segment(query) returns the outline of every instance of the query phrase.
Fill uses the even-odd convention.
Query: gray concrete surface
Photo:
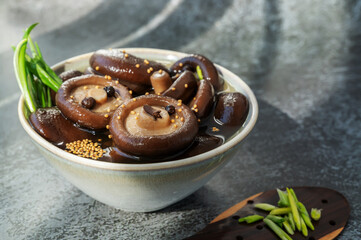
[[[182,239],[202,229],[207,223],[224,210],[245,198],[258,192],[284,186],[323,186],[338,190],[346,196],[351,206],[351,215],[347,227],[338,239],[361,239],[361,32],[361,1],[295,1],[239,0],[209,1],[174,0],[96,1],[18,1],[2,0],[0,4],[0,82],[0,239]],[[155,213],[129,213],[114,209],[92,199],[68,183],[51,168],[37,151],[18,122],[16,109],[19,92],[12,68],[12,51],[10,47],[18,42],[25,28],[35,21],[41,22],[32,35],[38,42],[48,62],[53,64],[68,57],[106,47],[150,47],[200,53],[205,55],[239,75],[250,85],[259,100],[260,112],[259,120],[253,132],[239,148],[237,156],[203,188],[177,204]]]

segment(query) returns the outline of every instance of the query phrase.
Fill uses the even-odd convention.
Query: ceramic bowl
[[[230,161],[237,147],[250,132],[256,123],[258,112],[258,107],[256,99],[253,93],[246,83],[237,76],[223,67],[216,65],[223,75],[228,84],[227,88],[233,88],[242,93],[248,98],[250,105],[248,117],[240,130],[224,144],[210,151],[196,156],[174,161],[144,164],[125,164],[105,162],[83,158],[66,152],[51,144],[36,133],[29,124],[24,113],[24,99],[20,98],[18,106],[18,114],[22,126],[40,151],[51,164],[70,182],[86,194],[103,203],[125,211],[140,212],[155,211],[166,207],[190,195],[210,180],[226,163]],[[139,57],[164,62],[173,62],[188,54],[165,50],[138,48],[130,48],[126,51]],[[73,69],[83,70],[89,65],[88,61],[92,53],[87,53],[61,62],[52,67],[56,72]]]

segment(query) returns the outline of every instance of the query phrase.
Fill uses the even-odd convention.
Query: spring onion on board
[[[252,223],[259,221],[263,219],[264,219],[264,217],[259,215],[251,215],[246,217],[240,218],[238,220],[239,223],[246,222],[249,224]]]
[[[287,214],[291,212],[291,208],[289,207],[285,208],[277,208],[273,209],[270,213],[272,215],[282,215]]]
[[[267,216],[253,215],[242,218],[238,220],[241,224],[242,222],[253,223],[263,219],[267,226],[281,239],[293,239],[288,235],[293,235],[296,229],[300,232],[307,238],[309,229],[314,230],[311,218],[316,221],[320,219],[321,215],[321,210],[316,209],[312,207],[311,213],[311,217],[303,203],[299,201],[293,189],[286,188],[286,192],[279,189],[276,190],[279,196],[278,207],[267,203],[259,203],[252,205],[257,209],[259,209],[270,212]]]
[[[279,239],[286,240],[292,240],[292,238],[278,226],[278,225],[268,218],[266,218],[263,220],[270,229],[272,229],[275,234],[281,238]]]
[[[311,210],[311,218],[316,221],[317,221],[319,220],[321,216],[321,211],[323,210],[319,209],[313,208]]]
[[[254,204],[254,207],[265,211],[271,211],[276,208],[275,206],[270,204],[264,203],[257,203],[259,204]]]

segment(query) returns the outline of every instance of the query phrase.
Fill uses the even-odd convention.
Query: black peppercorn
[[[175,107],[173,105],[169,105],[165,107],[165,110],[169,113],[167,114],[171,115],[175,113]]]
[[[94,98],[92,97],[87,97],[83,99],[81,103],[84,108],[91,109],[94,107],[96,102]]]
[[[115,95],[115,91],[113,87],[111,86],[107,86],[105,87],[104,88],[105,92],[106,91],[108,97],[113,97]]]

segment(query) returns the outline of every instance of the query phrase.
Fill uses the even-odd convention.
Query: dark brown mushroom
[[[67,119],[62,115],[60,110],[56,107],[50,108],[42,108],[38,109],[30,115],[29,119],[30,123],[37,133],[39,134],[48,141],[60,147],[65,147],[65,144],[73,141],[85,139],[93,139],[94,137],[91,133],[82,130],[75,126],[74,127],[74,123]]]
[[[145,59],[140,58],[116,49],[110,50],[98,50],[91,56],[90,61],[90,66],[98,72],[102,74],[110,76],[129,88],[138,93],[142,93],[151,86],[150,76],[153,72],[161,69],[168,72],[167,68],[161,64],[156,62]]]
[[[91,129],[101,129],[106,127],[115,109],[121,105],[126,100],[130,99],[131,96],[127,88],[115,81],[109,80],[97,75],[85,75],[68,80],[62,84],[57,93],[56,98],[56,104],[64,115],[71,120],[83,127]],[[86,97],[93,97],[97,104],[91,109],[84,108],[81,103]],[[109,86],[113,87],[115,92],[115,97],[108,97],[104,88]]]
[[[177,159],[181,159],[198,155],[209,151],[223,144],[224,140],[222,138],[204,133],[198,133],[194,140],[192,144],[184,153],[177,157]]]
[[[120,150],[133,155],[149,157],[159,156],[172,155],[185,148],[191,144],[198,131],[198,126],[196,118],[190,109],[185,105],[178,106],[178,101],[169,97],[153,95],[144,95],[125,102],[123,107],[118,108],[115,112],[110,123],[110,133],[115,144]],[[146,105],[151,106],[155,111],[159,111],[160,118],[156,117],[152,114],[145,112],[143,106]],[[170,105],[175,106],[176,113],[170,116],[164,108]]]
[[[214,96],[214,90],[212,86],[209,81],[205,80],[201,80],[196,95],[193,99],[189,105],[197,117],[198,118],[200,119],[208,117],[209,114],[211,110],[215,99]]]
[[[178,99],[182,100],[182,102],[186,103],[193,97],[197,90],[197,83],[196,78],[195,78],[193,73],[189,71],[184,71],[176,80],[162,95],[166,96],[171,97],[178,100]]]
[[[62,79],[63,83],[64,82],[72,78],[77,77],[83,75],[83,73],[77,70],[71,70],[63,72],[58,76]]]
[[[223,92],[225,93],[220,93],[218,97],[218,101],[216,106],[214,115],[215,119],[223,125],[232,126],[238,127],[241,126],[247,117],[249,109],[249,103],[246,97],[242,94],[238,92]]]
[[[183,58],[174,63],[171,67],[171,72],[173,75],[185,70],[186,69],[190,70],[194,72],[196,71],[196,67],[199,66],[202,72],[203,78],[206,80],[210,81],[210,82],[213,86],[215,91],[219,91],[222,90],[223,86],[223,79],[218,77],[218,72],[216,68],[210,60],[204,56],[195,54],[196,55],[191,55]]]

